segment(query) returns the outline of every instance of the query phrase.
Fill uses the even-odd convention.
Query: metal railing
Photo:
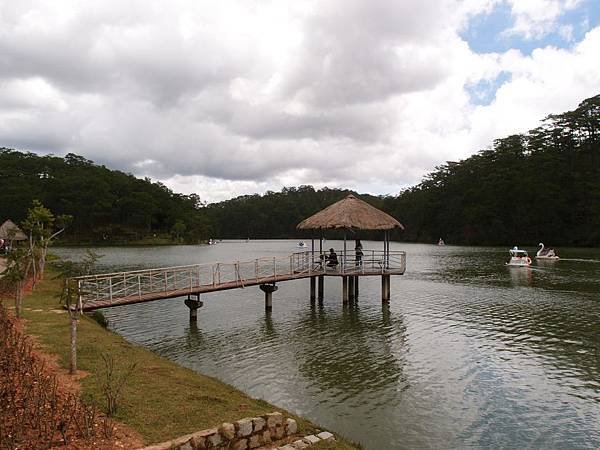
[[[338,265],[331,265],[327,254],[308,251],[294,253],[283,257],[259,258],[254,260],[225,263],[202,264],[148,269],[84,276],[75,278],[78,288],[80,309],[100,304],[107,306],[117,301],[126,299],[133,302],[154,294],[168,296],[174,293],[181,295],[203,291],[219,290],[228,287],[243,287],[247,284],[257,284],[316,275],[329,274],[334,275],[353,274],[404,273],[406,265],[405,252],[390,252],[386,259],[383,251],[363,250],[363,257],[357,259],[354,252],[337,252]]]

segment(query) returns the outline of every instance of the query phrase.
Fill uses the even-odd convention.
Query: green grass
[[[278,410],[298,421],[299,429],[306,434],[313,432],[316,427],[308,421],[287,412],[262,400],[252,398],[231,386],[212,378],[182,367],[143,348],[128,342],[118,335],[104,328],[89,317],[83,317],[78,324],[78,368],[89,374],[81,380],[83,398],[104,408],[105,402],[97,380],[104,367],[102,353],[109,353],[114,357],[116,368],[123,370],[134,361],[138,365],[124,389],[116,419],[130,426],[139,432],[147,443],[160,442],[245,417],[250,417]],[[52,280],[50,273],[24,300],[24,317],[26,321],[26,332],[36,336],[46,352],[57,355],[61,366],[68,368],[70,335],[68,314],[59,305],[57,295],[60,288],[58,280]],[[357,448],[343,441],[316,448],[348,449]]]

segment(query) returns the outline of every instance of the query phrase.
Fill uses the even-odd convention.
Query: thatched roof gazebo
[[[343,199],[331,205],[303,221],[297,225],[297,229],[344,229],[367,230],[391,230],[397,228],[404,229],[404,226],[398,221],[388,214],[382,211],[350,194]]]
[[[319,258],[323,257],[322,240],[322,231],[330,229],[344,230],[344,247],[341,271],[344,302],[358,297],[358,275],[364,275],[380,273],[382,278],[382,301],[390,301],[390,274],[404,274],[405,262],[405,255],[402,251],[399,267],[390,268],[390,254],[389,237],[390,231],[397,228],[403,230],[404,226],[397,219],[352,195],[348,195],[343,199],[314,214],[297,225],[297,230],[321,230],[321,237],[319,241]],[[382,230],[384,234],[384,241],[383,258],[380,262],[380,270],[365,271],[363,258],[355,253],[356,260],[352,269],[347,264],[346,231],[354,232],[357,230]],[[323,299],[323,276],[319,276],[319,299]],[[311,277],[311,302],[315,297],[314,289],[315,285],[314,277]],[[313,264],[315,264],[314,238],[312,244]]]
[[[12,220],[8,219],[0,226],[0,239],[11,241],[15,240],[18,241],[27,240],[27,236]]]
[[[397,220],[388,214],[363,201],[351,194],[343,199],[329,206],[306,219],[297,225],[297,229],[302,230],[324,230],[329,229],[358,230],[384,230],[384,260],[389,263],[389,232],[394,229],[398,228],[403,230],[404,226]],[[344,234],[344,259],[346,256],[346,234]],[[322,252],[322,240],[321,238],[319,251]],[[314,251],[314,240],[313,242],[313,253]]]

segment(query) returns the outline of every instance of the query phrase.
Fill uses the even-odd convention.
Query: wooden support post
[[[347,303],[349,301],[348,282],[348,276],[342,276],[342,297],[343,303]]]
[[[382,275],[382,301],[387,303],[390,299],[390,275]]]
[[[322,275],[318,277],[318,300],[321,301],[323,300],[324,294],[324,275],[323,277]]]
[[[190,294],[186,300],[184,301],[185,305],[189,308],[189,314],[190,322],[197,322],[197,310],[203,306],[203,302],[199,300],[201,299],[199,294],[195,294],[195,299],[191,298],[194,294]]]
[[[355,276],[354,287],[354,296],[355,300],[358,300],[359,292],[359,276]]]
[[[258,287],[265,293],[265,309],[267,312],[272,311],[272,293],[278,289],[278,288],[274,283],[272,284],[263,284]]]
[[[348,298],[350,301],[354,300],[355,294],[354,296],[355,290],[354,285],[355,277],[353,276],[349,276],[345,278],[348,278],[348,290],[349,290],[348,294]]]
[[[311,303],[314,303],[316,299],[316,278],[315,276],[311,276],[310,279],[310,299]]]

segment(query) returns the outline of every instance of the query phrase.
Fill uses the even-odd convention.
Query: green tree
[[[26,248],[13,248],[8,254],[6,260],[7,267],[2,273],[2,281],[13,292],[15,300],[15,310],[16,316],[20,318],[22,315],[22,302],[25,286],[29,276],[33,262],[31,255]]]
[[[32,265],[34,282],[43,277],[48,248],[54,238],[63,232],[72,219],[72,217],[67,215],[61,215],[56,219],[50,210],[42,205],[38,200],[33,200],[31,208],[28,211],[26,219],[22,223],[23,229],[27,232],[29,239],[29,251],[32,258]]]
[[[182,220],[177,220],[171,229],[171,231],[172,235],[175,240],[175,241],[180,242],[182,239],[183,234],[186,230],[187,228],[185,224]]]

